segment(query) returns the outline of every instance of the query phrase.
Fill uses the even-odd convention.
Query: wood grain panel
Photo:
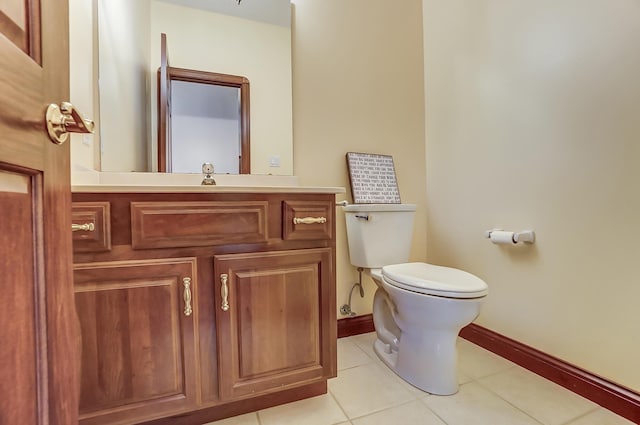
[[[111,227],[110,206],[109,202],[72,202],[72,224],[85,224],[90,223],[94,224],[94,231],[77,231],[73,232],[73,246],[74,252],[98,252],[109,251],[111,248]]]
[[[210,256],[204,258],[198,257],[198,281],[203,283],[198,288],[199,295],[196,302],[199,309],[198,332],[199,337],[198,342],[200,358],[200,391],[203,404],[208,404],[217,403],[219,399],[218,380],[218,367],[216,317],[216,310],[214,306],[214,290],[218,290],[217,286],[214,287],[213,266],[213,258]]]
[[[267,242],[268,201],[240,201],[236,202],[131,202],[131,223],[132,243],[133,249],[178,247]]]
[[[4,0],[0,6],[0,33],[9,39],[16,46],[38,63],[41,63],[41,47],[40,36],[41,32],[40,5],[40,1],[20,0]]]
[[[313,249],[309,250],[215,256],[214,261],[215,273],[217,280],[223,272],[228,275],[229,311],[221,311],[222,300],[220,290],[216,291],[216,299],[218,334],[220,394],[222,398],[235,398],[267,391],[288,385],[313,382],[335,375],[335,306],[333,310],[333,317],[327,316],[335,302],[332,274],[332,257],[330,249]]]
[[[0,270],[2,274],[2,297],[0,297],[0,327],[3,339],[0,350],[0,365],[9,366],[0,368],[0,424],[40,423],[37,415],[39,410],[38,389],[38,376],[42,371],[41,353],[38,349],[36,330],[39,326],[37,309],[44,307],[39,304],[34,287],[24,283],[36,281],[33,257],[34,246],[33,211],[34,207],[29,176],[0,171],[0,241]]]
[[[15,400],[11,394],[0,394],[0,398],[13,401],[0,409],[0,424],[77,424],[78,412],[79,334],[73,299],[71,251],[71,234],[70,163],[69,144],[60,146],[51,144],[44,128],[44,109],[47,104],[69,100],[69,58],[67,41],[69,12],[67,0],[5,0],[0,7],[5,16],[16,16],[24,11],[26,18],[17,26],[27,30],[29,36],[19,41],[6,37],[10,31],[4,24],[0,26],[0,51],[0,168],[24,175],[30,182],[30,204],[22,206],[20,215],[2,213],[2,242],[0,252],[3,264],[0,274],[3,278],[3,295],[0,304],[1,316],[16,308],[4,304],[15,302],[9,291],[24,292],[9,324],[1,326],[2,344],[0,351],[17,349],[23,351],[8,362],[0,362],[0,380],[22,395],[22,401]],[[23,350],[21,338],[35,342],[35,356]],[[25,255],[22,244],[26,242],[23,225],[30,227],[29,253]],[[5,332],[14,330],[21,327],[21,335],[16,338],[17,347],[12,347],[14,336]],[[29,274],[23,273],[23,261],[31,261]],[[29,370],[38,370],[34,387]],[[30,387],[32,392],[25,396],[20,389]],[[12,206],[2,200],[0,209]]]
[[[240,350],[239,363],[239,380],[252,379],[263,374],[287,371],[320,363],[319,350],[319,318],[318,263],[294,267],[282,267],[270,270],[252,270],[235,273],[235,291],[237,310],[238,341]]]
[[[333,233],[335,217],[335,206],[334,202],[326,201],[305,201],[287,200],[283,202],[283,210],[282,214],[283,224],[283,239],[288,240],[307,240],[330,239],[333,237]],[[302,224],[294,224],[294,218],[309,218],[326,218],[326,223]]]
[[[197,314],[184,315],[183,277],[191,278],[192,300],[197,299],[197,282],[194,259],[173,260],[101,263],[77,265],[74,273],[77,310],[82,330],[82,361],[80,415],[83,424],[108,423],[125,418],[132,423],[156,417],[161,413],[179,412],[194,405],[197,385],[196,368],[196,347],[193,323]]]
[[[321,395],[327,393],[327,385],[326,381],[319,382],[283,389],[279,391],[253,397],[230,402],[212,407],[207,407],[177,416],[169,417],[144,423],[144,425],[183,425],[206,424],[226,418],[251,412],[255,412],[275,406]],[[232,418],[230,424],[236,422]],[[222,423],[229,423],[228,420]]]

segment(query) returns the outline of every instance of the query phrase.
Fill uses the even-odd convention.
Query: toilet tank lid
[[[434,265],[425,263],[416,262],[384,266],[382,269],[382,275],[390,279],[406,289],[435,295],[448,296],[454,298],[472,298],[485,296],[488,292],[488,285],[480,278],[470,273],[458,269]]]
[[[345,212],[380,212],[403,211],[416,211],[416,204],[351,204],[344,207],[343,208]]]

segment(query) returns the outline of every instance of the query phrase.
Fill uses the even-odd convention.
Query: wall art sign
[[[397,182],[394,165],[392,156],[386,155],[364,153],[348,152],[346,156],[353,201],[356,204],[370,204],[374,203],[391,204],[401,203]]]

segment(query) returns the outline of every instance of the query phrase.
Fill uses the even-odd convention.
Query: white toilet
[[[458,392],[456,370],[457,359],[456,342],[459,331],[478,316],[481,304],[488,291],[488,286],[483,280],[469,273],[456,269],[423,263],[408,263],[416,205],[404,204],[361,204],[344,206],[351,264],[366,269],[378,286],[374,297],[373,316],[377,337],[373,349],[384,363],[406,381],[427,392],[440,395],[449,395]]]

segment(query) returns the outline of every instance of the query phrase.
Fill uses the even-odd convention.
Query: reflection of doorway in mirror
[[[172,99],[171,150],[172,172],[183,173],[200,173],[203,162],[213,163],[216,174],[240,174],[239,165],[241,134],[240,88],[182,81],[171,81]]]

